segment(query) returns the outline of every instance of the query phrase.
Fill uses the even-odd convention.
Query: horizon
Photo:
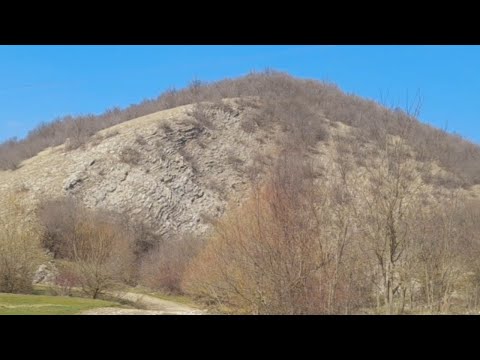
[[[390,106],[406,108],[413,99],[423,99],[419,120],[433,126],[461,136],[479,146],[480,140],[478,119],[480,115],[474,100],[480,84],[480,73],[475,70],[480,62],[480,46],[360,46],[298,46],[261,46],[225,45],[215,46],[68,46],[0,46],[0,74],[5,81],[0,90],[0,143],[15,137],[21,139],[42,123],[47,123],[67,115],[100,114],[113,107],[123,108],[157,96],[171,88],[181,89],[194,80],[213,82],[228,78],[235,78],[268,68],[287,73],[295,77],[335,83],[342,91]]]

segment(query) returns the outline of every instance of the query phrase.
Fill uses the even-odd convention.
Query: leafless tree
[[[75,278],[86,294],[95,298],[105,290],[118,283],[131,283],[135,274],[137,258],[142,252],[141,245],[128,222],[121,221],[122,217],[116,214],[99,211],[88,210],[72,199],[56,199],[42,202],[37,209],[37,213],[43,228],[43,245],[52,252],[54,257],[58,260],[61,274],[66,274],[69,279]]]
[[[350,312],[354,307],[353,296],[359,294],[351,287],[354,268],[346,269],[344,259],[347,255],[346,247],[350,237],[346,216],[342,218],[343,214],[329,212],[328,208],[336,201],[330,197],[326,198],[329,192],[314,182],[307,162],[302,161],[298,154],[292,155],[284,152],[267,183],[254,189],[251,199],[243,206],[215,224],[215,233],[204,249],[188,269],[183,283],[186,291],[206,299],[212,303],[238,311],[256,314],[294,314]],[[337,201],[336,210],[340,211],[342,205]],[[334,224],[329,223],[335,218],[338,222]]]
[[[191,261],[198,253],[202,247],[203,243],[201,239],[187,234],[170,238],[156,244],[156,246],[143,256],[141,260],[140,273],[140,283],[152,289],[159,290],[163,292],[177,294],[182,292],[181,283],[186,269]]]
[[[71,262],[67,266],[75,271],[78,276],[81,286],[84,292],[93,298],[97,298],[101,293],[110,288],[117,283],[124,283],[128,281],[132,271],[134,260],[132,242],[130,238],[107,222],[99,222],[92,219],[87,219],[77,224],[71,245],[73,258]]]
[[[48,258],[45,254],[40,245],[39,238],[39,228],[37,223],[28,209],[23,202],[21,194],[17,193],[8,194],[4,205],[3,212],[0,218],[0,292],[19,293],[29,293],[32,289],[32,283],[34,275],[39,265]]]

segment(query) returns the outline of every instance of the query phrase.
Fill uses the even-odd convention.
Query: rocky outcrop
[[[48,262],[50,263],[40,265],[35,274],[33,279],[33,283],[36,284],[53,284],[58,273],[58,271],[53,263],[54,262]]]
[[[129,214],[133,218],[146,222],[160,234],[165,235],[181,232],[205,232],[210,225],[203,219],[220,216],[227,207],[240,202],[248,188],[248,170],[258,157],[275,151],[274,141],[263,141],[274,135],[259,129],[255,132],[245,132],[242,128],[242,122],[256,110],[244,106],[240,107],[234,99],[223,100],[224,106],[209,105],[202,107],[203,115],[197,119],[194,105],[190,105],[156,113],[126,122],[100,132],[85,147],[70,151],[63,146],[47,150],[22,164],[21,168],[13,172],[0,172],[0,192],[14,189],[20,183],[27,188],[34,201],[47,197],[72,196],[80,200],[88,207],[103,208]]]

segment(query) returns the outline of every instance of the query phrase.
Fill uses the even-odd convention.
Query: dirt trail
[[[157,298],[152,296],[130,292],[124,293],[120,293],[111,293],[114,297],[137,303],[142,309],[131,309],[109,308],[99,308],[86,311],[81,314],[83,315],[198,315],[207,314],[203,311],[183,304]]]

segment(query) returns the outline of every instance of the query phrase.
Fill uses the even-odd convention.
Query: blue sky
[[[402,106],[418,92],[424,100],[420,120],[459,134],[480,144],[480,46],[264,46],[251,46],[0,46],[0,141],[14,136],[22,137],[38,124],[68,114],[100,113],[114,106],[124,107],[158,95],[164,90],[171,87],[181,88],[194,79],[209,81],[244,75],[250,71],[268,68],[288,72],[294,76],[332,81],[340,86],[344,91]]]

